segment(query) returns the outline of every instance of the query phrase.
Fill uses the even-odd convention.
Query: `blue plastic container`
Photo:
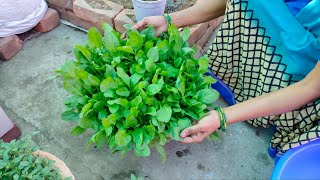
[[[221,80],[209,69],[208,74],[217,80],[217,82],[211,85],[212,88],[218,91],[223,98],[229,105],[233,105],[236,104],[236,101],[233,93],[227,85]]]
[[[320,180],[320,138],[315,140],[288,151],[280,158],[275,167],[271,179],[274,180],[296,180],[300,179],[305,180]]]

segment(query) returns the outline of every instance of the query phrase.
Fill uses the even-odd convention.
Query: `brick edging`
[[[124,24],[135,24],[134,14],[134,10],[130,9],[125,9],[122,5],[106,0],[102,0],[104,3],[97,4],[102,8],[95,7],[91,5],[87,2],[89,0],[47,0],[49,7],[57,10],[61,18],[75,25],[85,29],[89,29],[91,27],[97,27],[101,31],[101,22],[107,22],[119,32],[122,33],[125,31]],[[202,49],[206,41],[210,38],[210,34],[222,21],[224,17],[220,17],[211,21],[196,25],[190,27],[190,35],[189,44],[191,45],[195,44],[200,51]]]

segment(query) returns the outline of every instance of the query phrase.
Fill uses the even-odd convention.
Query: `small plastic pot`
[[[150,1],[136,0],[132,0],[137,21],[137,22],[141,21],[144,17],[151,16],[156,16],[163,15],[165,8],[167,0],[158,0]]]

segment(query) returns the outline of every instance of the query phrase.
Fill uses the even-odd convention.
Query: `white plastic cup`
[[[0,137],[2,137],[4,135],[15,126],[13,124],[11,121],[2,109],[0,106]]]
[[[132,0],[132,1],[134,8],[137,21],[137,22],[141,21],[144,17],[151,16],[159,16],[164,14],[164,12],[167,0],[162,0],[148,1],[136,0]]]

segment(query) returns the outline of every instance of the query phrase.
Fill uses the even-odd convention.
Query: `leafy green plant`
[[[35,146],[30,146],[30,135],[20,140],[14,140],[9,143],[5,143],[0,139],[0,179],[5,180],[26,180],[30,179],[34,180],[41,179],[62,179],[59,170],[53,166],[54,161],[33,155],[32,153],[39,149]]]
[[[137,177],[136,175],[132,174],[131,173],[130,180],[143,180],[145,178],[141,177]]]
[[[153,27],[149,27],[141,32],[131,30],[127,25],[127,39],[121,39],[119,33],[115,31],[107,24],[103,24],[104,38],[96,28],[91,28],[88,33],[88,43],[84,46],[78,45],[74,46],[75,61],[66,61],[56,73],[63,79],[64,89],[72,95],[65,101],[66,108],[60,117],[64,120],[77,122],[77,126],[70,133],[76,135],[82,134],[88,129],[93,129],[94,134],[89,140],[87,150],[94,142],[98,148],[105,144],[115,152],[120,151],[122,155],[134,148],[135,155],[145,157],[150,155],[150,147],[155,147],[164,161],[166,156],[163,146],[168,140],[172,139],[177,141],[181,140],[180,132],[190,126],[192,122],[206,116],[206,106],[211,105],[219,96],[218,92],[209,86],[216,81],[210,76],[203,75],[208,71],[208,57],[203,57],[197,60],[193,57],[196,52],[195,48],[189,47],[188,40],[190,32],[189,28],[185,28],[181,35],[178,29],[172,25],[168,27],[168,32],[159,37],[154,36],[155,32]]]

